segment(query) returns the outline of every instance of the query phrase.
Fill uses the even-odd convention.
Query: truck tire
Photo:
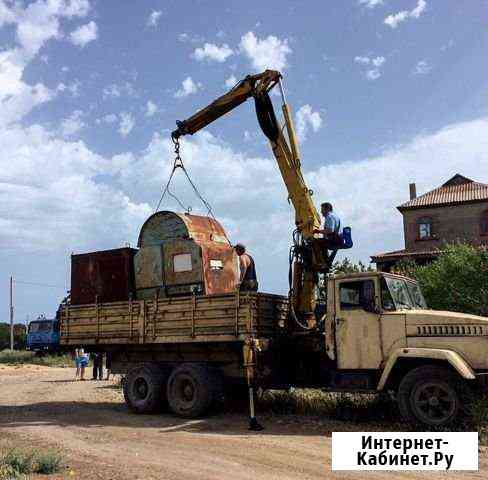
[[[128,407],[132,412],[140,414],[147,414],[162,410],[167,403],[165,390],[167,377],[163,369],[156,365],[150,364],[146,364],[135,367],[129,371],[123,383],[123,389],[125,401]]]
[[[171,374],[168,380],[167,387],[168,404],[172,412],[181,417],[186,418],[194,418],[200,416],[206,412],[214,401],[219,400],[219,395],[221,395],[221,378],[216,370],[209,368],[204,365],[187,363],[176,367]]]
[[[444,426],[453,422],[463,408],[462,404],[466,393],[466,388],[463,380],[449,369],[431,365],[416,368],[407,373],[400,383],[397,396],[400,413],[409,422],[431,426]]]

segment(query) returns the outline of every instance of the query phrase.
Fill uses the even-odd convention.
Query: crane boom
[[[184,121],[177,121],[177,129],[171,133],[175,142],[183,135],[195,133],[240,105],[250,98],[254,98],[258,121],[270,144],[288,193],[288,197],[294,208],[296,228],[299,234],[294,240],[293,273],[290,288],[292,315],[302,325],[296,314],[304,321],[307,327],[313,327],[315,323],[315,293],[319,260],[313,247],[315,230],[320,228],[320,217],[312,200],[312,191],[308,189],[301,171],[299,150],[290,109],[286,101],[279,71],[267,70],[259,74],[247,76],[229,91]],[[280,126],[276,118],[272,102],[268,92],[278,84],[282,99],[282,109],[285,122],[284,128]],[[288,141],[283,133],[286,126]]]
[[[271,70],[267,70],[260,74],[247,76],[229,91],[184,121],[177,121],[177,128],[172,134],[173,138],[178,138],[183,135],[194,134],[219,118],[228,113],[252,97],[254,98],[259,122],[269,141],[288,192],[288,196],[295,209],[295,219],[297,227],[306,238],[312,238],[313,230],[320,227],[320,217],[311,198],[311,192],[306,185],[302,174],[296,138],[289,107],[285,100],[281,83],[281,73]],[[280,85],[283,102],[282,106],[289,142],[286,139],[277,123],[272,104],[267,93],[277,84]]]

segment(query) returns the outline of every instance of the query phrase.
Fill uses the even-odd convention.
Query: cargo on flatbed
[[[131,301],[82,305],[66,305],[61,308],[61,345],[70,345],[97,346],[102,349],[104,345],[119,345],[223,341],[227,342],[244,341],[248,337],[271,337],[284,328],[288,312],[288,298],[283,296],[263,293],[237,291],[229,294],[162,298],[151,300]]]

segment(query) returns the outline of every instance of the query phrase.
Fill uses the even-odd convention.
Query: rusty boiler
[[[235,290],[239,279],[239,267],[238,258],[227,238],[225,231],[218,221],[208,217],[164,211],[160,211],[148,218],[141,228],[138,243],[139,250],[134,258],[136,299],[152,299],[156,297],[167,297],[187,295],[206,295],[228,293]]]

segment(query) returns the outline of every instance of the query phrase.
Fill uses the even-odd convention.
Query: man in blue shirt
[[[341,221],[339,217],[333,212],[333,208],[332,204],[328,202],[324,202],[321,206],[321,212],[324,217],[324,228],[314,230],[314,233],[322,234],[325,246],[330,249],[334,249],[334,246],[338,246],[342,243],[342,239],[340,235],[341,227]]]

